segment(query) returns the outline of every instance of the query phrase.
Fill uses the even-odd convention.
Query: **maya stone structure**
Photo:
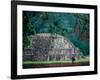
[[[82,54],[78,48],[74,46],[74,44],[70,42],[67,38],[57,34],[56,35],[52,35],[48,33],[42,33],[38,34],[29,36],[30,42],[30,46],[29,46],[26,48],[24,48],[23,53],[23,60],[26,61],[26,60],[28,61],[32,60],[30,61],[62,61],[69,60],[73,57],[75,57],[75,59],[80,59]]]

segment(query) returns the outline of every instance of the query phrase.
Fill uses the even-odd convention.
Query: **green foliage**
[[[24,42],[23,46],[24,48],[29,46],[30,45],[30,41],[27,37],[23,37],[23,44]]]
[[[22,46],[26,47],[29,46],[29,42],[30,43],[28,38],[26,38],[30,35],[34,35],[38,33],[51,33],[51,35],[58,34],[68,38],[71,42],[83,52],[83,54],[87,55],[88,54],[89,56],[89,14],[75,13],[62,13],[56,12],[58,13],[50,12],[39,12],[27,11],[23,11],[23,38],[24,36],[23,43],[24,45]]]

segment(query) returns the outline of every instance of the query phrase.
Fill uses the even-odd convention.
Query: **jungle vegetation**
[[[89,19],[89,14],[77,13],[68,13],[52,12],[43,12],[27,11],[23,11],[23,46],[24,48],[28,46],[29,46],[30,42],[30,40],[28,38],[29,35],[34,35],[38,33],[45,33],[58,34],[68,38],[73,44],[81,50],[84,55],[89,55],[89,25],[90,27],[89,22],[90,24]]]

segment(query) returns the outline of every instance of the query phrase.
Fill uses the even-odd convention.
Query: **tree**
[[[83,53],[87,53],[88,55],[89,51],[89,14],[75,13],[64,13],[54,12],[56,13],[52,12],[41,12],[35,11],[37,12],[33,11],[24,11],[23,18],[23,35],[24,39],[23,37],[24,41],[23,39],[23,44],[26,48],[29,45],[28,36],[37,34],[38,33],[51,33],[52,41],[56,35],[56,34],[63,35],[65,37],[69,38],[74,45],[80,49]]]

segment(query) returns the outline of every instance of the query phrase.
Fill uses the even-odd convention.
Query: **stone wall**
[[[64,38],[65,37],[59,36],[58,35],[55,39],[51,39],[51,37],[47,35],[43,36],[44,35],[40,36],[42,35],[38,35],[34,36],[31,36],[31,43],[29,48],[25,48],[24,51],[23,56],[23,60],[39,61],[45,61],[49,60],[47,61],[58,60],[56,61],[70,59],[74,56],[77,60],[78,59],[80,58],[80,53],[79,49],[74,46],[69,40]]]

